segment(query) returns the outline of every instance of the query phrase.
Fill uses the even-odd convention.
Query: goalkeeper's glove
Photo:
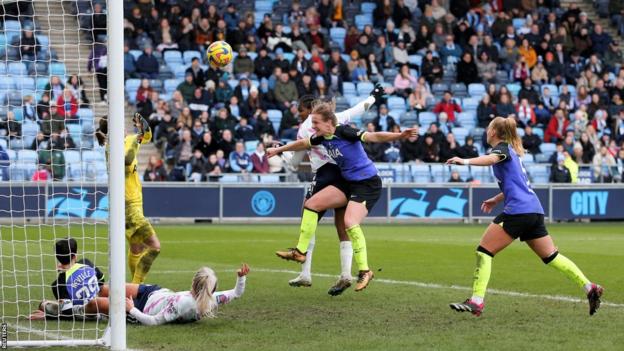
[[[380,102],[384,97],[385,95],[385,91],[383,87],[379,83],[375,83],[374,89],[371,91],[370,96],[372,96],[375,98],[376,102]]]
[[[150,130],[149,124],[141,114],[137,112],[137,113],[134,114],[133,121],[134,124],[137,129],[137,141],[140,143],[146,131]]]

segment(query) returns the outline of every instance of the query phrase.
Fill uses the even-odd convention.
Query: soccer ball
[[[211,44],[208,48],[206,53],[209,65],[214,68],[221,68],[226,66],[232,61],[233,57],[233,52],[231,46],[227,42],[223,41],[216,41]]]

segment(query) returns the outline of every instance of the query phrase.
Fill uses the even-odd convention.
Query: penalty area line
[[[387,279],[381,278],[374,278],[373,283],[379,283],[391,285],[403,285],[434,289],[468,291],[472,291],[471,287],[455,285],[446,285],[434,283],[429,283],[416,281]],[[584,303],[585,300],[569,296],[538,294],[496,289],[488,289],[488,293],[505,296],[529,298],[535,298],[556,301],[579,303]],[[251,267],[250,273],[256,272],[290,274],[299,274],[300,271],[281,269],[255,268]],[[165,270],[161,271],[154,271],[153,273],[167,274],[182,273],[194,273],[197,271],[183,270]],[[339,275],[322,273],[312,273],[312,276],[326,278],[337,278]],[[601,306],[619,307],[620,308],[624,307],[624,304],[607,302],[602,301]],[[223,272],[235,272],[238,270],[232,269],[226,270],[216,270]]]

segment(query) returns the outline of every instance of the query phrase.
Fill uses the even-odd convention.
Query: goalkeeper
[[[152,133],[148,123],[139,113],[134,113],[133,122],[137,130],[137,134],[126,135],[124,151],[125,175],[125,192],[126,236],[130,246],[128,254],[128,264],[132,278],[131,282],[137,284],[143,283],[154,261],[160,252],[160,243],[151,224],[143,215],[142,187],[137,170],[137,157],[140,145],[148,143],[152,137]],[[102,117],[96,136],[100,145],[105,146],[108,130],[107,119]]]

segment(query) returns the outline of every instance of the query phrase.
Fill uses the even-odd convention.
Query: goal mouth
[[[2,346],[16,347],[65,346],[111,346],[110,320],[107,314],[86,310],[79,302],[81,295],[86,303],[96,293],[99,284],[109,284],[111,255],[109,230],[110,214],[109,173],[105,149],[95,140],[99,118],[108,115],[108,45],[116,45],[119,52],[123,50],[123,34],[110,37],[108,18],[116,9],[106,2],[35,0],[31,1],[2,1],[3,21],[0,26],[0,118],[4,123],[0,127],[0,337]],[[104,272],[104,278],[90,285],[75,283],[79,275],[72,275],[79,264]],[[60,263],[57,243],[70,238],[76,241],[69,264]],[[72,300],[75,311],[63,311],[60,304],[39,310],[42,301]],[[123,75],[118,83],[122,92],[120,103],[123,112]],[[125,325],[125,315],[118,314],[117,320]],[[122,337],[125,348],[125,328]],[[85,258],[91,263],[82,264]],[[117,190],[123,194],[123,186]],[[81,291],[81,287],[93,290]]]

